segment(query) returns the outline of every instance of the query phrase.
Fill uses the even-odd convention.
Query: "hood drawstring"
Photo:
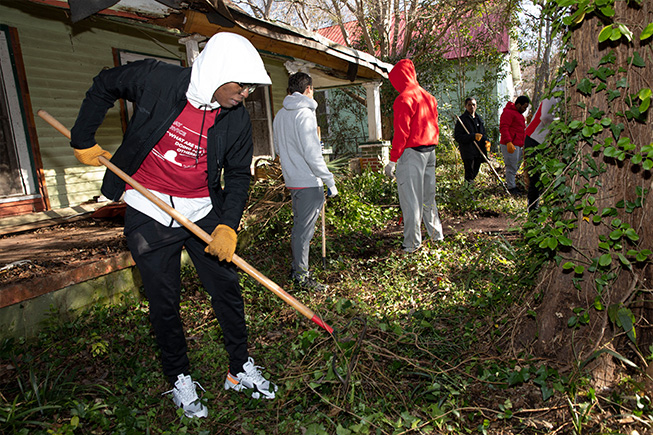
[[[203,129],[206,115],[207,108],[208,106],[207,105],[203,105],[203,110],[204,108],[203,114],[202,121],[199,133],[199,137],[198,142],[196,155],[195,160],[195,166],[197,167],[199,161],[199,157],[201,148],[201,142],[203,133]]]
[[[195,160],[195,166],[197,166],[199,161],[199,157],[201,148],[201,142],[207,110],[211,107],[207,105],[203,105],[202,107],[204,111],[203,112],[203,116],[201,125],[200,129],[196,155]],[[222,108],[220,107],[219,107],[217,112],[216,117],[220,114]]]

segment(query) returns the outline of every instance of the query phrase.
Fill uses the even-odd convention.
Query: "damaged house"
[[[258,88],[246,101],[252,120],[256,156],[274,157],[271,126],[274,115],[281,107],[290,73],[305,71],[313,76],[315,90],[364,84],[367,94],[369,140],[380,140],[381,127],[379,85],[392,67],[373,56],[338,44],[314,33],[254,18],[235,6],[221,0],[0,0],[0,224],[0,234],[6,234],[63,220],[71,216],[92,212],[101,206],[100,187],[105,168],[84,166],[77,161],[67,139],[35,114],[42,108],[68,128],[72,126],[86,91],[100,70],[145,58],[153,58],[186,66],[190,65],[210,35],[224,31],[238,33],[248,38],[260,53],[272,82],[271,86]],[[52,300],[30,308],[30,303],[41,296],[56,292],[63,288],[132,265],[131,259],[127,257],[75,278],[61,281],[47,279],[39,286],[0,287],[0,306],[3,328],[19,328],[27,318],[37,319],[53,305],[62,310],[70,309],[71,303]],[[110,110],[96,137],[102,147],[112,152],[119,146],[131,109],[129,102],[122,102]],[[4,258],[0,263],[2,268],[9,260]]]

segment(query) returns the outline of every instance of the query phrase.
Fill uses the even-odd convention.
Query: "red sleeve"
[[[395,101],[393,105],[394,118],[393,122],[394,130],[394,134],[392,142],[392,147],[390,153],[390,161],[397,162],[403,153],[409,138],[411,121],[414,114],[413,107],[404,99],[400,96]]]

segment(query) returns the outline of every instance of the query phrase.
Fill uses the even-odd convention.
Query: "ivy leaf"
[[[620,253],[619,252],[618,257],[620,261],[624,266],[629,267],[631,266],[631,262],[622,254]]]
[[[632,41],[633,35],[632,33],[626,25],[619,23],[618,26],[618,30],[620,31],[621,35],[625,36],[629,42]],[[614,36],[614,31],[613,34]]]
[[[588,78],[583,78],[578,85],[577,88],[580,92],[586,95],[590,95],[592,92],[592,88],[596,86],[596,85],[591,82]]]
[[[616,61],[616,53],[612,49],[608,54],[603,57],[599,63],[599,65],[601,65],[607,63],[614,64]],[[605,26],[608,27],[610,26]]]
[[[608,102],[610,102],[617,98],[618,98],[621,96],[621,92],[618,90],[612,90],[608,89],[607,92],[607,96]]]
[[[613,123],[610,127],[611,130],[615,139],[618,139],[620,135],[623,131],[625,129],[625,125],[623,123],[619,123],[617,124]]]
[[[540,387],[542,395],[542,400],[545,402],[554,395],[555,391],[553,388],[549,387],[545,384]]]
[[[578,319],[577,316],[571,316],[568,320],[568,327],[573,327],[578,323]]]
[[[599,9],[602,14],[607,17],[612,17],[615,15],[615,11],[613,7],[609,5]]]
[[[612,41],[616,41],[620,39],[622,35],[620,28],[616,27],[617,28],[612,28],[612,31],[609,39]]]
[[[612,25],[608,25],[604,27],[603,28],[599,34],[598,39],[600,43],[604,42],[610,38],[612,34]]]
[[[617,149],[611,146],[607,147],[606,147],[604,151],[604,155],[611,158],[614,158],[619,152]]]
[[[580,275],[583,274],[585,269],[584,266],[580,265],[574,269],[574,271],[575,273]]]
[[[640,119],[642,113],[639,109],[639,106],[632,106],[626,113],[627,120],[628,119]]]
[[[640,106],[640,112],[646,112],[650,106],[650,102],[652,93],[650,88],[642,88],[638,94],[639,98],[642,102]]]
[[[564,246],[570,246],[572,245],[572,241],[568,238],[564,236],[559,236],[558,239],[559,243]]]
[[[642,155],[638,153],[631,158],[631,163],[635,165],[636,165],[640,164],[642,160]]]
[[[638,241],[640,237],[639,236],[636,231],[632,228],[630,228],[625,231],[625,235],[632,241]]]
[[[571,269],[575,267],[575,264],[572,262],[567,262],[563,264],[563,270],[567,270]]]
[[[643,146],[641,150],[642,153],[647,155],[647,157],[653,157],[653,142],[652,144]]]
[[[610,253],[608,253],[601,255],[601,257],[599,259],[599,265],[604,267],[610,265],[612,262],[612,257]]]
[[[600,296],[597,296],[594,301],[593,305],[596,310],[599,311],[603,311],[605,308],[601,301],[600,300]]]
[[[630,310],[624,307],[623,307],[618,310],[617,315],[622,328],[628,337],[635,343],[636,343],[635,331],[633,327],[634,321],[634,316]]]
[[[632,65],[638,67],[642,68],[646,66],[644,59],[640,56],[638,52],[634,52],[633,56],[627,58],[627,63],[630,64],[632,63]]]
[[[617,81],[616,86],[618,88],[628,88],[628,82],[626,77],[622,77]]]
[[[570,74],[573,72],[576,67],[578,62],[575,60],[571,61],[573,62],[565,62],[564,67],[567,73]],[[614,59],[616,62],[616,54],[614,54]]]
[[[640,35],[640,40],[644,40],[647,39],[653,35],[653,23],[649,23]]]
[[[577,120],[573,120],[569,125],[570,128],[573,129],[577,129],[581,124],[581,122]]]
[[[649,159],[646,159],[642,165],[644,170],[649,171],[653,168],[653,160]]]
[[[626,150],[634,149],[634,145],[631,143],[630,138],[626,137],[621,137],[617,142],[617,147],[622,148]]]
[[[609,236],[611,240],[617,240],[621,238],[623,234],[623,231],[619,229],[611,232]]]

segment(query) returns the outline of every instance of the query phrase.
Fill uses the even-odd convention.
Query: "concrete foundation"
[[[139,272],[129,254],[125,253],[120,256],[83,266],[61,274],[39,278],[0,289],[0,339],[26,337],[34,337],[54,315],[53,323],[70,321],[92,306],[98,304],[121,304],[128,300],[144,298],[141,292],[142,281]],[[184,250],[182,254],[182,265],[192,265],[190,259]],[[60,285],[66,283],[65,287]]]

